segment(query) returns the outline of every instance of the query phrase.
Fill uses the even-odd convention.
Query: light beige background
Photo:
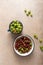
[[[43,38],[43,0],[0,0],[0,65],[43,65],[43,52],[40,51],[39,46],[43,44],[42,42],[42,44],[38,43],[40,42],[38,41],[33,38],[33,34],[36,33],[37,33],[39,38]],[[33,53],[29,56],[25,57],[21,57],[16,54],[13,50],[13,44],[15,36],[14,34],[14,36],[6,30],[8,30],[9,23],[13,20],[15,19],[19,20],[23,23],[24,27],[22,35],[23,34],[27,34],[31,36],[34,40],[35,44],[35,48]],[[24,12],[25,9],[31,10],[33,15],[32,19],[31,17],[27,17]]]

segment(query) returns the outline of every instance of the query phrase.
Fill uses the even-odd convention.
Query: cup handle
[[[8,28],[8,33],[10,31]]]

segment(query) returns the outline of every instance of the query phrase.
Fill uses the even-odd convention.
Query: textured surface
[[[43,65],[43,52],[41,52],[39,48],[40,44],[39,41],[38,41],[33,38],[33,34],[36,33],[37,33],[39,38],[43,38],[43,0],[0,0],[0,65]],[[35,44],[35,48],[33,53],[29,56],[25,57],[21,57],[16,54],[13,50],[13,46],[14,38],[16,37],[14,34],[14,37],[11,33],[7,32],[9,24],[13,19],[17,19],[21,21],[22,22],[24,26],[23,33],[21,34],[27,34],[31,36],[34,40]],[[26,16],[24,12],[24,10],[25,8],[31,10],[33,14],[33,18],[29,17]]]

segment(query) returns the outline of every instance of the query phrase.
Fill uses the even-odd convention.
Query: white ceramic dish
[[[15,52],[19,55],[22,56],[26,56],[31,54],[34,49],[34,45],[35,47],[33,39],[28,35],[22,35],[20,36],[19,36],[15,39],[13,47]],[[22,54],[18,52],[19,51],[15,49],[15,43],[17,39],[23,37],[21,36],[26,36],[27,37],[31,40],[32,44],[32,47],[29,52],[25,53]]]

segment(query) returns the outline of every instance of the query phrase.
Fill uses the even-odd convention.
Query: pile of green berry
[[[9,26],[10,31],[13,33],[18,33],[22,32],[23,27],[22,23],[17,20],[15,20],[11,22]]]
[[[33,17],[31,16],[33,16],[31,10],[27,10],[25,9],[24,11],[26,15],[27,16]]]
[[[43,43],[43,40],[42,39],[38,39],[38,35],[36,34],[34,34],[34,38],[38,40],[39,40],[40,43]],[[43,45],[42,45],[39,47],[42,52],[43,50]]]

